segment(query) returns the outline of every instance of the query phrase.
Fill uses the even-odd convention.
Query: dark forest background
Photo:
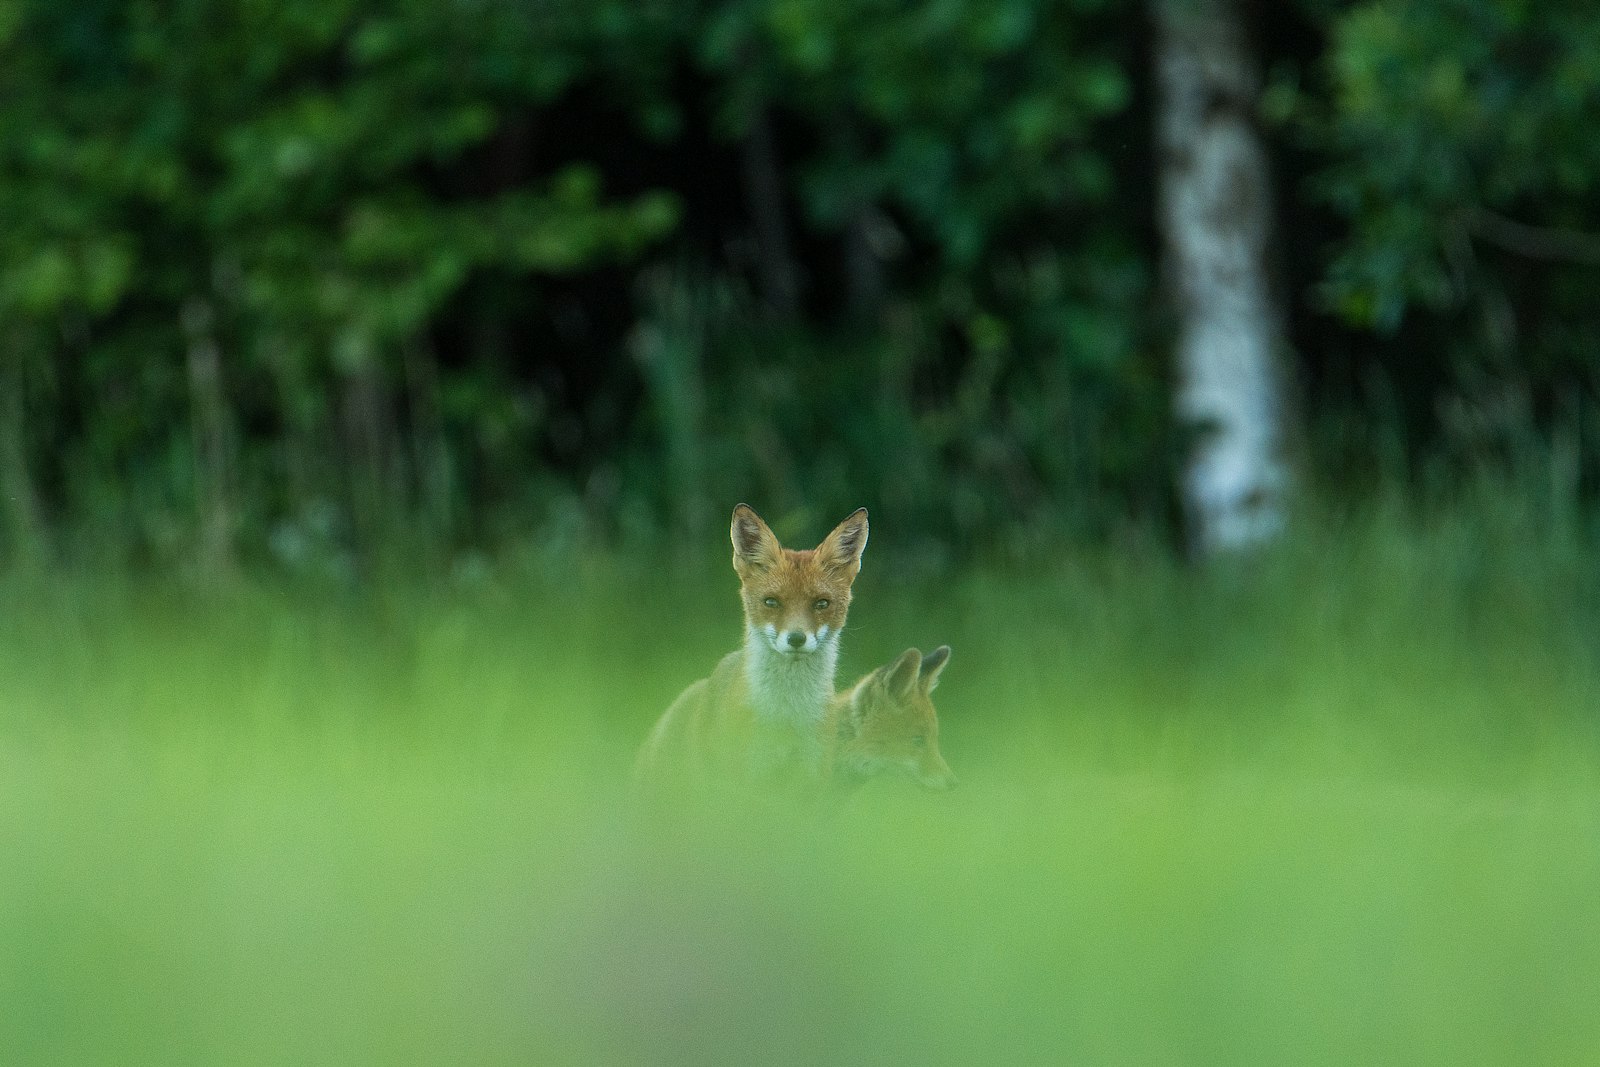
[[[648,545],[688,536],[718,538],[732,503],[748,499],[784,529],[818,530],[864,502],[890,539],[931,559],[1068,541],[1183,540],[1174,480],[1186,442],[1170,416],[1170,347],[1155,210],[1150,19],[1142,7],[1099,0],[730,0],[721,4],[651,0],[0,0],[0,551],[9,559],[209,560],[326,569],[392,543],[445,555],[527,539],[567,545]],[[1384,494],[1446,502],[1483,473],[1581,512],[1600,468],[1600,15],[1581,0],[1299,1],[1246,8],[1264,84],[1255,112],[1274,167],[1278,281],[1288,320],[1293,437],[1304,497],[1335,506]]]

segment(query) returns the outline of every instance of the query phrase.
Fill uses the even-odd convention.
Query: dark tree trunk
[[[37,564],[46,555],[46,526],[29,461],[27,383],[27,352],[13,338],[0,355],[0,431],[0,499],[3,503],[5,526],[5,549],[10,562],[23,565]]]
[[[370,361],[344,377],[342,417],[348,459],[346,463],[354,525],[360,546],[370,552],[384,547],[386,539],[395,532],[404,488],[397,474],[397,460],[389,396],[379,368]]]
[[[187,371],[191,411],[191,435],[199,529],[199,556],[203,567],[211,574],[233,569],[235,527],[234,504],[234,438],[231,415],[226,396],[220,350],[214,331],[214,310],[208,301],[196,297],[185,304],[181,317],[187,340]]]
[[[439,371],[434,351],[425,340],[412,340],[405,345],[404,358],[411,457],[419,511],[433,539],[448,538],[451,532],[452,472],[445,436],[439,396]]]
[[[756,112],[741,148],[747,202],[754,228],[757,272],[765,302],[776,317],[786,320],[793,319],[799,312],[799,287],[798,272],[792,254],[784,203],[782,171],[768,111],[763,107]]]

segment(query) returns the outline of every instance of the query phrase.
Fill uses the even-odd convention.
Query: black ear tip
[[[947,645],[941,645],[921,659],[921,670],[924,674],[941,669],[948,660],[951,654],[951,648]]]
[[[765,524],[758,514],[748,505],[741,503],[735,507],[732,517],[732,527],[751,535],[758,534]]]

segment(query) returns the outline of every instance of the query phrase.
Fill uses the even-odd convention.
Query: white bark
[[[1160,220],[1166,241],[1165,272],[1176,312],[1177,416],[1195,435],[1182,486],[1195,545],[1204,554],[1246,547],[1274,537],[1283,527],[1291,473],[1285,456],[1283,391],[1278,362],[1283,345],[1283,318],[1268,277],[1272,204],[1267,157],[1251,118],[1260,84],[1233,0],[1153,0],[1156,37],[1157,122]]]

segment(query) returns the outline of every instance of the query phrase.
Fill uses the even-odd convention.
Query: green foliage
[[[1163,390],[1156,385],[1147,315],[1150,272],[1129,238],[1128,205],[1115,203],[1105,124],[1130,106],[1128,44],[1113,33],[1106,5],[1087,2],[1066,10],[1031,0],[922,6],[754,0],[720,7],[698,39],[696,61],[715,77],[717,128],[735,139],[775,114],[810,131],[807,151],[795,162],[794,195],[812,232],[845,242],[844,262],[823,269],[847,275],[852,240],[892,279],[861,330],[775,331],[745,325],[757,315],[734,295],[670,297],[667,302],[719,310],[699,323],[653,322],[652,335],[676,331],[694,339],[698,358],[676,370],[721,418],[698,424],[701,482],[665,486],[681,500],[760,499],[779,511],[811,515],[872,501],[914,538],[968,545],[981,540],[996,513],[1012,515],[1017,530],[1102,534],[1128,513],[1160,514],[1167,461]],[[815,284],[857,289],[857,280],[821,279]]]
[[[528,182],[463,183],[467,160],[488,146],[508,115],[547,103],[568,85],[592,40],[587,21],[558,6],[323,3],[269,4],[218,1],[165,6],[12,4],[0,119],[0,203],[19,224],[0,236],[0,310],[14,359],[73,322],[85,357],[62,413],[32,413],[58,430],[69,487],[57,504],[80,519],[105,519],[96,500],[105,479],[132,468],[137,475],[125,502],[148,519],[201,489],[202,448],[239,448],[240,442],[190,446],[185,407],[201,406],[182,369],[197,345],[218,345],[225,357],[224,400],[237,422],[267,419],[288,428],[277,442],[248,432],[234,494],[257,501],[285,476],[259,448],[312,450],[332,419],[327,398],[353,379],[388,380],[475,276],[567,275],[636,254],[675,228],[677,203],[666,191],[610,198],[596,169],[574,160]],[[80,408],[98,409],[86,439],[72,441],[61,426]],[[141,499],[137,483],[168,461],[176,463],[166,488]],[[137,431],[117,432],[113,397],[129,393]]]
[[[747,324],[758,315],[725,288],[676,274],[654,276],[634,350],[653,400],[645,432],[668,443],[667,478],[656,481],[656,508],[681,520],[680,532],[705,534],[708,521],[722,522],[720,501],[753,497],[767,512],[814,524],[870,501],[895,543],[940,560],[955,550],[1023,551],[1049,538],[1095,539],[1165,514],[1164,480],[1149,477],[1168,463],[1165,400],[1152,359],[1142,352],[1138,308],[1145,281],[1131,263],[1116,277],[1105,266],[1041,251],[1033,261],[997,272],[995,302],[1011,298],[1009,317],[948,288],[930,310],[909,302],[888,307],[884,337],[800,337]],[[995,530],[996,511],[1009,515],[1006,533]],[[644,469],[624,472],[625,480],[648,478]]]
[[[1409,440],[1452,466],[1515,463],[1528,451],[1569,450],[1585,468],[1600,456],[1600,429],[1585,411],[1600,384],[1593,340],[1600,333],[1600,311],[1591,297],[1600,269],[1600,211],[1596,211],[1600,150],[1590,130],[1600,102],[1600,23],[1589,4],[1449,1],[1436,3],[1365,3],[1319,13],[1327,44],[1299,101],[1294,130],[1316,159],[1304,189],[1338,215],[1340,229],[1323,254],[1324,269],[1314,288],[1316,303],[1336,320],[1369,335],[1384,357],[1364,377],[1383,381],[1390,437]]]
[[[1559,228],[1594,229],[1593,193],[1600,176],[1600,147],[1587,133],[1600,100],[1600,23],[1586,4],[1449,3],[1357,5],[1334,23],[1326,61],[1332,95],[1321,131],[1338,157],[1318,182],[1320,190],[1354,224],[1349,246],[1333,264],[1328,297],[1352,321],[1393,329],[1411,302],[1436,310],[1457,305],[1505,283],[1475,264],[1470,241],[1483,239],[1481,212],[1506,212],[1526,223]]]
[[[0,437],[1,554],[20,555],[29,541],[125,559],[262,557],[341,571],[397,535],[453,553],[533,531],[576,540],[701,532],[736,498],[799,516],[867,504],[936,554],[989,542],[1116,536],[1131,526],[1169,526],[1173,462],[1152,202],[1147,26],[1106,0],[945,0],[934,4],[753,0],[713,5],[564,0],[186,0],[177,4],[0,0],[0,395],[21,414]],[[1337,480],[1375,460],[1419,472],[1554,457],[1579,496],[1593,492],[1600,426],[1594,419],[1599,150],[1587,127],[1600,99],[1600,23],[1579,3],[1303,3],[1264,14],[1258,46],[1275,77],[1259,103],[1281,148],[1287,281],[1313,464]]]
[[[1105,3],[1077,3],[1067,18],[1056,5],[1033,0],[912,6],[894,3],[837,4],[819,0],[754,0],[724,6],[710,21],[699,52],[704,65],[726,78],[721,117],[728,129],[743,130],[755,111],[769,103],[807,117],[825,141],[805,163],[798,184],[811,219],[824,226],[840,226],[865,204],[893,206],[953,265],[970,271],[1009,229],[1042,212],[1070,213],[1104,205],[1112,191],[1111,172],[1093,137],[1097,123],[1125,111],[1131,89],[1116,39],[1093,32]]]

